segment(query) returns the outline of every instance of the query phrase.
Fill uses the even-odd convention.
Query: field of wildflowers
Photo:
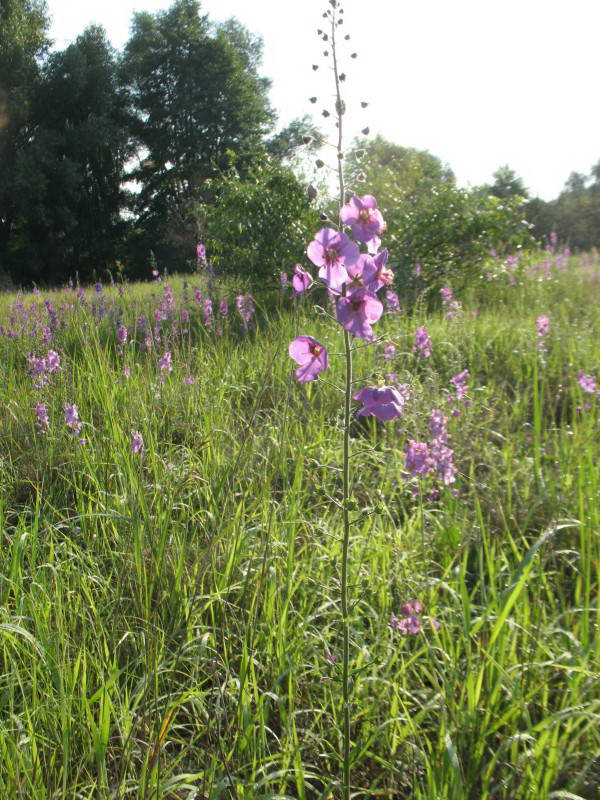
[[[194,278],[155,276],[153,282],[5,296],[1,299],[1,494],[3,546],[0,552],[0,796],[8,798],[324,798],[339,796],[343,737],[342,668],[344,644],[340,620],[341,511],[348,513],[349,669],[351,791],[354,797],[457,798],[596,798],[599,772],[597,589],[600,516],[598,448],[600,263],[594,255],[575,258],[552,249],[509,261],[491,256],[476,287],[458,298],[445,286],[440,312],[405,307],[401,287],[383,289],[373,342],[351,337],[355,383],[348,428],[351,502],[343,503],[344,334],[365,332],[350,314],[333,319],[331,301],[310,261],[280,283],[252,293],[212,275],[203,255]]]

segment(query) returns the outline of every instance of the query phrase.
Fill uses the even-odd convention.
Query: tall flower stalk
[[[343,132],[344,101],[341,95],[341,83],[344,77],[339,71],[337,41],[337,29],[341,21],[337,0],[329,0],[330,8],[325,15],[330,23],[330,34],[319,33],[331,48],[335,86],[335,117],[337,122],[336,165],[339,185],[340,224],[337,229],[324,228],[317,232],[307,249],[307,256],[319,270],[319,275],[334,301],[336,317],[343,330],[345,369],[343,429],[343,480],[341,510],[342,517],[340,581],[340,622],[342,638],[341,676],[342,690],[342,717],[341,800],[349,800],[351,769],[351,656],[350,649],[351,619],[349,596],[350,516],[353,505],[350,468],[350,428],[353,398],[362,401],[361,415],[373,415],[382,420],[390,420],[402,415],[403,400],[394,387],[365,387],[353,396],[353,336],[370,341],[374,339],[372,327],[383,315],[383,306],[376,293],[393,282],[393,274],[387,266],[387,250],[378,252],[381,243],[379,237],[386,227],[374,197],[367,195],[361,197],[353,196],[345,203]],[[289,353],[299,366],[295,375],[300,382],[314,381],[328,366],[328,355],[326,347],[311,336],[301,335],[290,344]],[[302,293],[310,288],[313,279],[297,264],[298,285],[295,291]],[[344,225],[351,228],[355,243],[343,230]],[[360,244],[366,245],[368,253],[361,253]]]

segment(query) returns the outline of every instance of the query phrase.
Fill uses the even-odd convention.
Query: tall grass
[[[232,326],[223,338],[204,331],[193,313],[190,334],[170,341],[175,369],[160,383],[157,356],[129,343],[119,354],[114,320],[75,306],[50,346],[61,353],[64,368],[43,391],[52,421],[47,435],[36,434],[34,406],[40,399],[25,366],[31,340],[1,338],[1,508],[3,539],[0,558],[0,797],[30,800],[85,798],[245,798],[329,798],[337,789],[341,641],[338,636],[340,531],[335,501],[341,499],[341,357],[318,386],[298,386],[286,353],[288,341],[307,331],[340,352],[341,332],[283,301],[263,308],[254,333],[243,336]],[[525,276],[520,287],[485,281],[462,301],[466,312],[456,321],[422,311],[386,318],[376,330],[398,345],[394,363],[383,362],[380,345],[355,351],[356,376],[393,372],[412,389],[405,415],[398,425],[354,424],[353,492],[361,507],[352,513],[349,580],[354,600],[352,646],[359,662],[353,676],[353,796],[490,800],[598,797],[600,737],[598,602],[600,499],[598,401],[581,392],[576,373],[599,371],[600,291],[596,273],[571,265],[548,281]],[[445,406],[450,376],[468,367],[471,405],[449,423],[459,468],[458,481],[433,502],[404,475],[404,441],[425,438],[428,412]],[[441,626],[404,638],[390,627],[390,614],[415,597]],[[127,325],[153,302],[141,284],[120,300]],[[80,446],[64,425],[63,403],[77,403],[87,444]],[[430,360],[412,355],[414,330],[426,323],[434,344]],[[536,351],[535,318],[547,313],[552,324],[545,355]],[[142,432],[147,451],[143,457],[130,451],[132,431]],[[179,301],[183,279],[172,280]]]

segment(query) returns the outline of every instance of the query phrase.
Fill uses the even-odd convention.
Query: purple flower
[[[341,208],[340,213],[340,218],[343,224],[351,225],[353,234],[358,241],[365,242],[369,242],[385,230],[385,223],[380,211],[377,208],[377,202],[374,196],[366,195],[362,197],[352,196],[348,203]]]
[[[61,362],[60,356],[53,350],[49,350],[46,359],[45,358],[47,371],[51,373],[60,368]]]
[[[220,301],[219,306],[219,313],[220,313],[222,317],[227,317],[229,313],[229,307],[227,301],[224,299]]]
[[[211,329],[213,322],[213,305],[211,300],[207,298],[204,301],[203,307],[204,309],[204,323],[207,329]]]
[[[328,368],[328,352],[325,347],[312,337],[308,336],[300,336],[291,342],[288,349],[290,357],[300,365],[295,374],[297,378],[300,382],[308,382],[316,379],[319,374]]]
[[[289,278],[286,272],[282,271],[279,276],[280,280],[280,288],[285,291],[288,287]]]
[[[145,448],[142,434],[138,432],[132,433],[131,446],[131,452],[135,454],[139,454],[143,456],[145,452]]]
[[[441,288],[440,292],[442,299],[444,302],[448,302],[453,299],[453,294],[451,289],[449,288]]]
[[[426,358],[431,356],[431,349],[432,343],[427,330],[426,326],[420,326],[417,330],[415,336],[415,343],[413,351],[419,358]]]
[[[376,267],[373,257],[367,254],[361,254],[355,264],[345,267],[349,278],[347,285],[348,295],[362,288],[374,293],[376,281]]]
[[[158,362],[160,370],[163,372],[165,371],[170,372],[173,370],[171,352],[165,352]]]
[[[191,385],[195,384],[196,380],[196,379],[193,375],[189,375],[185,377],[184,376],[183,383],[187,385]]]
[[[549,334],[550,322],[548,316],[544,315],[539,315],[536,321],[537,331],[537,337],[544,337]]]
[[[383,386],[379,387],[366,387],[353,395],[353,399],[358,400],[363,403],[363,408],[358,411],[358,416],[363,416],[372,415],[383,421],[391,420],[402,416],[405,400],[403,396],[396,388],[389,386]]]
[[[426,474],[432,471],[433,467],[433,463],[429,451],[428,443],[422,442],[418,442],[410,440],[405,446],[405,465],[408,472],[414,476],[418,476]]]
[[[417,600],[404,603],[401,608],[403,618],[399,618],[392,612],[390,620],[390,625],[393,630],[397,630],[404,635],[408,634],[413,635],[419,634],[423,629],[423,620],[421,615],[422,609],[422,604]],[[429,620],[436,630],[440,628],[438,620],[433,619]]]
[[[416,263],[414,269],[414,273],[416,277],[419,277],[421,275],[422,271],[422,267],[420,263]]]
[[[463,398],[467,391],[467,381],[469,374],[469,370],[464,370],[464,371],[452,377],[451,377],[450,381],[456,389],[456,397],[457,401]]]
[[[128,330],[125,325],[121,324],[118,328],[118,339],[120,344],[122,345],[126,344],[128,335]]]
[[[312,286],[313,280],[310,274],[300,264],[296,264],[294,270],[294,274],[292,278],[293,296],[298,297]]]
[[[196,244],[196,250],[197,268],[198,270],[203,268],[206,264],[206,251],[205,246],[201,243]]]
[[[396,348],[393,344],[389,344],[384,347],[384,359],[388,361],[393,359],[396,352]]]
[[[35,408],[36,416],[37,420],[35,425],[37,433],[41,435],[45,433],[49,428],[49,419],[46,404],[44,403],[37,403]]]
[[[587,375],[582,371],[578,371],[578,383],[582,390],[586,393],[595,393],[598,389],[595,377],[591,375]]]
[[[392,290],[388,289],[385,294],[386,306],[386,313],[390,315],[394,315],[400,312],[401,310],[399,299],[396,293]]]
[[[383,305],[376,297],[364,289],[358,289],[350,295],[339,299],[337,309],[337,318],[344,329],[352,333],[358,338],[372,339],[373,333],[371,326],[379,320],[383,312]]]
[[[65,419],[65,423],[70,428],[73,435],[78,435],[82,427],[82,423],[79,418],[78,409],[75,404],[64,403]]]
[[[430,414],[429,429],[433,437],[444,439],[447,435],[446,426],[447,422],[447,418],[441,410],[433,409]]]
[[[252,327],[251,322],[252,316],[255,312],[252,295],[250,294],[246,294],[244,295],[240,295],[236,297],[236,307],[242,319],[243,326],[246,331]]]
[[[456,469],[453,462],[454,451],[446,445],[446,437],[441,437],[432,440],[430,444],[430,454],[432,466],[445,485],[449,485],[455,482]]]
[[[319,267],[319,275],[328,287],[335,291],[340,291],[344,283],[348,281],[348,277],[345,266],[350,266],[358,260],[360,254],[358,246],[345,234],[330,228],[323,228],[317,232],[314,239],[307,248],[307,254],[313,264]]]
[[[371,290],[377,291],[386,286],[392,286],[394,278],[394,273],[387,265],[389,254],[387,249],[385,249],[373,257],[373,262],[376,271],[375,273],[374,286],[370,286]]]

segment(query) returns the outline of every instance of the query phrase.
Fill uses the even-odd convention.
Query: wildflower
[[[307,254],[314,265],[320,267],[319,275],[328,287],[334,291],[340,291],[344,283],[348,281],[348,275],[345,267],[356,263],[360,255],[358,246],[345,234],[330,228],[323,228],[317,232],[314,239],[307,248]]]
[[[413,351],[419,358],[426,358],[431,356],[431,349],[432,343],[427,330],[426,326],[420,326],[417,330],[415,336],[415,343]]]
[[[300,264],[296,264],[294,270],[294,274],[292,278],[293,296],[297,297],[312,287],[313,281],[311,276]]]
[[[165,371],[170,372],[173,370],[171,352],[165,352],[158,362],[160,370],[163,372]]]
[[[121,324],[118,328],[118,339],[120,344],[122,345],[126,344],[128,335],[128,330],[125,325]]]
[[[404,603],[401,608],[403,618],[399,618],[392,612],[390,620],[390,625],[393,630],[397,630],[401,633],[415,635],[421,633],[423,629],[422,606],[418,600]],[[431,619],[430,621],[435,630],[439,629],[439,622],[435,619]]]
[[[328,352],[325,347],[312,337],[308,336],[300,336],[291,342],[288,349],[290,357],[300,365],[295,374],[297,378],[300,382],[308,382],[316,379],[319,373],[327,369],[328,365]]]
[[[211,329],[213,322],[213,305],[210,299],[206,298],[203,305],[204,311],[204,323],[207,329]]]
[[[454,451],[446,445],[446,437],[441,437],[432,440],[429,450],[431,459],[431,465],[445,485],[449,485],[455,482],[456,469],[453,462]]]
[[[375,268],[375,275],[373,280],[368,287],[371,291],[377,291],[383,287],[392,285],[394,278],[394,273],[387,265],[389,254],[386,248],[372,258],[372,261]]]
[[[422,271],[422,267],[420,263],[416,263],[414,269],[414,273],[416,277],[419,277],[421,275]]]
[[[229,307],[227,301],[224,299],[220,301],[219,306],[219,313],[220,313],[222,317],[227,317],[229,313]]]
[[[358,289],[350,295],[339,299],[337,309],[337,318],[344,329],[352,333],[358,338],[372,339],[373,333],[371,326],[379,320],[383,312],[383,305],[375,296],[363,289]]]
[[[418,476],[426,474],[432,471],[433,467],[433,463],[429,451],[428,443],[422,442],[417,442],[411,439],[405,446],[405,466],[409,473],[414,476]]]
[[[358,400],[363,403],[363,408],[358,411],[358,416],[365,416],[372,415],[383,421],[391,420],[402,416],[405,400],[401,393],[395,388],[390,386],[383,386],[379,387],[366,387],[353,395],[353,399]]]
[[[102,289],[103,289],[102,285],[99,281],[98,283],[96,283],[94,287],[97,294],[98,292],[98,294],[102,293]]]
[[[374,196],[368,195],[361,197],[353,196],[346,205],[343,206],[340,211],[340,218],[343,223],[351,226],[354,237],[361,242],[369,242],[385,230],[385,223],[380,211],[377,208],[377,202]]]
[[[130,367],[126,365],[123,370],[123,374],[126,380],[129,380],[131,373]]]
[[[456,400],[458,401],[463,398],[467,391],[467,381],[469,374],[469,370],[464,370],[464,371],[452,377],[451,377],[450,381],[456,389]]]
[[[185,385],[191,385],[195,384],[196,380],[196,379],[193,375],[189,375],[185,377],[184,377],[183,381]]]
[[[65,422],[74,436],[78,435],[82,427],[82,423],[79,418],[78,407],[74,404],[66,403],[64,404],[65,418]]]
[[[238,312],[241,316],[244,329],[247,330],[252,326],[251,324],[252,316],[255,312],[252,295],[250,294],[243,295],[236,296],[236,305]]]
[[[131,452],[135,454],[139,454],[143,456],[145,452],[145,448],[142,434],[138,432],[132,433],[131,446]]]
[[[285,291],[288,287],[289,278],[286,272],[282,271],[279,276],[280,280],[280,288]]]
[[[442,299],[444,302],[448,302],[453,299],[453,294],[451,289],[449,288],[441,288],[440,292]]]
[[[49,428],[49,419],[46,404],[44,403],[37,403],[35,409],[37,422],[35,424],[36,430],[39,435],[44,434]]]
[[[396,348],[393,344],[389,344],[384,347],[384,359],[388,361],[393,359],[396,352]]]
[[[547,336],[549,332],[550,322],[548,316],[544,315],[539,315],[536,321],[537,336],[541,338]]]
[[[430,414],[429,429],[434,438],[445,438],[447,435],[446,426],[447,422],[447,418],[441,410],[433,409]]]
[[[595,377],[591,375],[587,375],[582,371],[578,371],[578,383],[581,389],[586,393],[592,393],[597,392],[598,389]]]
[[[196,244],[196,249],[197,269],[199,270],[206,266],[206,251],[205,246],[201,243]]]
[[[388,289],[385,294],[386,308],[386,313],[390,315],[394,315],[400,312],[401,310],[399,299],[396,293],[392,290]]]

